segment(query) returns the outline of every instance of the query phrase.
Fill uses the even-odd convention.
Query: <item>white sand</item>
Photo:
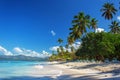
[[[85,62],[87,63],[83,62],[85,63],[79,62],[68,62],[66,63],[51,63],[55,65],[54,66],[58,67],[62,69],[63,73],[62,75],[69,75],[73,77],[76,77],[76,80],[81,80],[79,79],[84,78],[83,80],[88,80],[86,79],[85,78],[94,78],[90,80],[96,79],[94,80],[100,80],[98,79],[103,80],[120,80],[120,63],[115,63],[117,64],[113,63],[89,63]],[[69,80],[71,80],[70,78]]]
[[[43,74],[48,76],[56,80],[120,80],[120,64],[116,64],[110,63],[112,64],[104,63],[89,63],[73,62],[62,63],[58,62],[51,62],[49,63],[50,65],[43,68],[44,67],[40,68],[42,67],[38,65],[39,66],[35,66],[35,75],[37,74],[39,76],[42,74],[43,76]],[[43,70],[43,72],[44,72],[44,68],[45,70],[45,72],[47,71],[47,73],[41,73],[39,73],[39,70]]]

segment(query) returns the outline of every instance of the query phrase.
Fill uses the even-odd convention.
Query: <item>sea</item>
[[[0,80],[54,80],[56,76],[60,75],[61,73],[62,72],[58,69],[55,69],[54,67],[49,64],[49,62],[37,61],[0,61]]]

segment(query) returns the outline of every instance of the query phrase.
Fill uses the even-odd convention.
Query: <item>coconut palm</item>
[[[92,18],[91,23],[92,29],[94,29],[94,33],[97,27],[97,22],[99,21],[94,18]]]
[[[106,18],[105,19],[109,20],[113,18],[113,15],[115,15],[117,11],[117,9],[115,8],[113,3],[108,3],[108,2],[104,4],[101,10],[101,12],[103,12],[102,16]]]
[[[79,31],[83,34],[84,32],[88,32],[86,30],[86,28],[90,26],[89,24],[90,22],[90,16],[88,15],[86,15],[82,12],[81,11],[78,15],[74,16],[74,20],[72,22],[74,26],[72,27],[77,26],[78,26]]]
[[[57,49],[57,53],[60,53],[60,49],[58,47]]]
[[[71,28],[69,29],[73,31],[69,33],[72,38],[73,36],[74,41],[78,39],[79,39],[82,34],[82,32],[80,30],[78,25],[74,25],[73,28]]]
[[[72,45],[73,42],[74,44],[74,38],[71,36],[70,35],[67,39],[68,44],[71,45]]]
[[[87,32],[86,28],[90,28],[90,16],[89,15],[86,15],[83,12],[81,12],[78,15],[74,16],[74,20],[72,21],[73,27],[69,29],[72,31],[70,32],[70,37],[69,38],[70,40],[72,40],[72,41],[70,41],[71,42],[73,41],[74,42],[75,40],[78,40],[83,34]],[[73,39],[73,40],[72,39]]]
[[[119,33],[120,33],[120,24],[119,26],[120,22],[114,21],[113,22],[112,20],[111,25],[109,25],[111,30],[109,31],[116,34]]]
[[[60,44],[64,42],[63,41],[60,37],[58,40],[59,45]]]
[[[71,52],[74,52],[75,50],[74,46],[72,44],[71,48]]]
[[[64,53],[64,48],[61,44],[58,49],[57,47],[57,50],[58,54],[62,56]],[[64,43],[63,42],[63,41],[60,37],[58,40],[59,45],[60,44]]]
[[[60,46],[60,50],[62,54],[64,53],[64,49],[63,46]]]
[[[68,52],[69,46],[68,44],[65,45],[66,51],[67,52]]]
[[[65,48],[68,49],[69,47],[68,43],[67,45],[66,43]]]

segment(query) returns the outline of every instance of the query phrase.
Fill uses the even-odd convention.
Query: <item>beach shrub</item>
[[[120,34],[115,34],[104,32],[99,33],[95,33],[91,32],[92,33],[89,33],[81,39],[82,41],[81,47],[80,47],[76,53],[76,55],[82,57],[79,59],[90,59],[88,60],[94,59],[100,61],[104,61],[107,57],[107,59],[111,60],[115,58],[117,58],[119,61],[120,59],[119,55],[120,57]]]

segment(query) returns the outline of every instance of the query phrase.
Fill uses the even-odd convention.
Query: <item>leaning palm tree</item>
[[[91,23],[92,29],[94,29],[94,33],[97,27],[97,22],[99,21],[94,18],[92,18]]]
[[[86,15],[82,12],[81,11],[78,15],[74,16],[74,20],[72,22],[73,25],[78,26],[79,31],[83,34],[84,32],[88,32],[86,30],[87,26],[89,29],[90,24],[89,26],[90,20],[90,16],[88,15]]]
[[[115,15],[117,11],[117,9],[115,8],[113,3],[108,3],[108,2],[104,4],[101,10],[101,12],[103,12],[102,16],[106,18],[105,19],[109,20],[113,18],[113,15]]]
[[[73,30],[69,33],[70,37],[68,38],[73,39],[74,42],[75,40],[79,39],[82,34],[81,30],[80,30],[78,25],[74,25],[72,29],[71,27],[70,30]]]
[[[74,43],[74,38],[71,36],[70,35],[67,39],[68,44],[71,45]]]
[[[109,24],[111,30],[110,31],[110,32],[115,34],[120,33],[120,22],[114,21],[112,21],[110,26]]]
[[[75,50],[74,46],[72,44],[71,49],[72,54]]]
[[[73,27],[69,29],[71,30],[70,34],[70,38],[71,36],[74,40],[74,41],[79,39],[83,34],[87,32],[86,28],[90,28],[90,16],[88,15],[86,15],[82,12],[81,11],[78,15],[74,16],[74,20],[72,21]]]

